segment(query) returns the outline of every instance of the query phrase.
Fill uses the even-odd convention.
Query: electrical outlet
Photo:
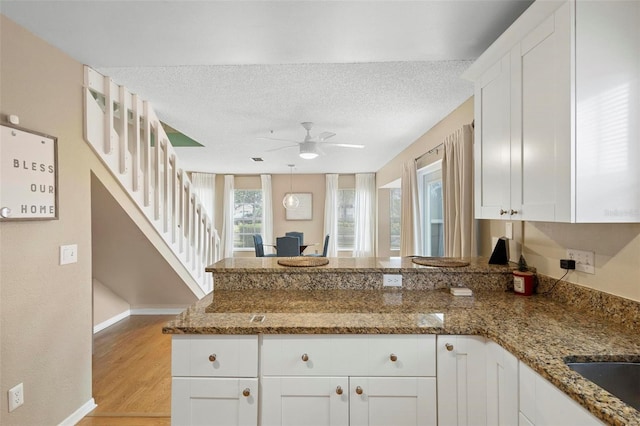
[[[389,286],[394,287],[401,287],[402,285],[402,275],[400,274],[383,274],[383,286],[385,287]]]
[[[578,271],[590,274],[595,274],[595,253],[592,251],[585,251],[573,249],[567,249],[567,258],[575,261],[575,270]]]
[[[23,383],[21,383],[8,390],[8,394],[9,412],[13,411],[24,403],[24,394]]]

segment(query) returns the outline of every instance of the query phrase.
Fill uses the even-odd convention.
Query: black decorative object
[[[501,237],[498,241],[489,260],[488,264],[504,265],[508,264],[508,253],[507,238]]]

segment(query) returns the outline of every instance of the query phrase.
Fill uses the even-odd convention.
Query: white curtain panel
[[[221,243],[223,247],[223,258],[229,258],[233,257],[234,241],[234,175],[224,175],[224,188],[223,201],[224,205],[223,214],[223,222]]]
[[[192,187],[195,193],[201,202],[215,229],[215,184],[216,174],[193,172],[191,175]]]
[[[420,206],[417,177],[417,168],[415,160],[409,160],[403,164],[403,171],[401,181],[401,240],[400,255],[403,256],[422,255],[422,236]]]
[[[324,234],[330,236],[327,254],[327,257],[337,257],[338,254],[337,249],[338,213],[338,174],[327,174],[325,180],[325,200],[324,223]]]
[[[368,173],[364,174],[355,174],[355,241],[353,255],[355,257],[375,257],[374,245],[375,239],[375,221],[376,213],[375,206],[376,188],[375,173]]]
[[[264,243],[270,244],[274,241],[273,234],[273,217],[272,194],[272,190],[271,175],[260,175],[261,179],[262,199],[263,206],[262,211],[262,235]],[[273,248],[269,245],[264,246],[265,253],[272,253]]]
[[[471,257],[477,255],[476,229],[474,215],[473,149],[473,130],[471,125],[466,125],[447,137],[444,142],[444,151],[442,163],[444,218],[444,229],[445,235],[444,242],[445,256],[452,257]]]

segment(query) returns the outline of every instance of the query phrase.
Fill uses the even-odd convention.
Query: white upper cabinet
[[[576,65],[576,195],[575,222],[640,222],[640,1],[627,1],[578,1],[576,5],[576,39],[575,43]]]
[[[537,1],[466,71],[465,77],[475,81],[476,147],[476,217],[488,219],[500,218],[539,221],[608,223],[623,222],[640,222],[640,53],[640,1],[593,1],[572,0],[563,2]]]

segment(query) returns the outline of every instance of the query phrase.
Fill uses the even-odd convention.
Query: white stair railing
[[[220,238],[201,202],[193,190],[191,182],[184,170],[179,167],[179,160],[150,104],[89,67],[85,65],[85,108],[84,121],[85,139],[167,244],[197,284],[198,288],[189,288],[200,298],[213,289],[212,275],[205,272],[205,267],[221,259]]]

